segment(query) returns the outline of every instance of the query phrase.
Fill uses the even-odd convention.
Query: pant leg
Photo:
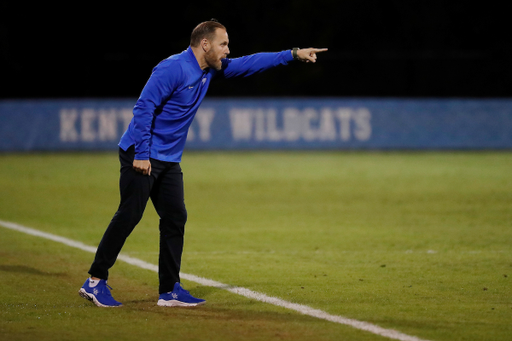
[[[108,271],[114,264],[127,238],[141,219],[150,195],[151,189],[157,175],[155,169],[155,175],[149,176],[137,172],[133,170],[134,148],[131,147],[126,151],[119,149],[119,155],[121,166],[119,186],[121,199],[118,209],[106,230],[98,247],[94,261],[89,271],[92,276],[104,279],[108,278]]]
[[[184,236],[185,224],[187,220],[187,212],[185,207],[184,198],[183,175],[179,163],[168,163],[168,167],[160,176],[155,184],[151,193],[151,199],[160,218],[159,228],[160,233],[159,274],[159,293],[163,293],[172,291],[175,283],[181,281],[179,276],[184,240]]]

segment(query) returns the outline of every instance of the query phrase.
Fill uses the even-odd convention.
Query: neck
[[[208,65],[204,56],[205,52],[204,51],[201,47],[191,47],[193,53],[199,65],[199,67],[203,70],[209,67],[208,66]]]

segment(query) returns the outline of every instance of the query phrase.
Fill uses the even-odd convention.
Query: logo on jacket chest
[[[205,76],[203,79],[202,77],[201,84],[201,85],[205,85],[205,84],[207,80],[207,79]],[[194,88],[194,85],[190,85],[186,87],[188,90],[189,88],[189,90]]]

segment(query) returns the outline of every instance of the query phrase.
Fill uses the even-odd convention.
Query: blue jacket
[[[222,69],[218,71],[212,68],[201,69],[190,47],[179,54],[173,55],[159,63],[154,69],[139,98],[133,110],[134,115],[126,131],[121,138],[119,145],[123,150],[127,150],[130,146],[135,145],[135,160],[147,160],[151,157],[162,161],[175,162],[180,162],[184,148],[189,128],[198,109],[207,91],[211,80],[215,78],[228,78],[240,76],[246,77],[279,65],[287,65],[293,58],[290,50],[274,53],[259,53],[238,58],[222,60]]]

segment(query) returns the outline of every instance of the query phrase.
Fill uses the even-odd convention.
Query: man
[[[154,69],[134,108],[132,121],[119,142],[119,151],[121,167],[120,182],[121,202],[98,247],[94,261],[89,271],[91,277],[86,280],[78,294],[101,307],[113,307],[122,306],[111,295],[107,281],[110,269],[115,262],[126,239],[141,219],[147,202],[150,197],[160,218],[159,293],[158,306],[194,306],[204,304],[205,300],[196,298],[181,287],[179,274],[183,247],[183,239],[187,213],[184,202],[183,179],[180,164],[189,127],[206,93],[212,79],[252,75],[278,65],[284,65],[293,60],[316,63],[316,53],[328,50],[312,48],[287,50],[277,53],[261,53],[234,59],[227,59],[229,52],[229,41],[225,26],[214,20],[200,23],[193,31],[189,48],[160,62]]]

